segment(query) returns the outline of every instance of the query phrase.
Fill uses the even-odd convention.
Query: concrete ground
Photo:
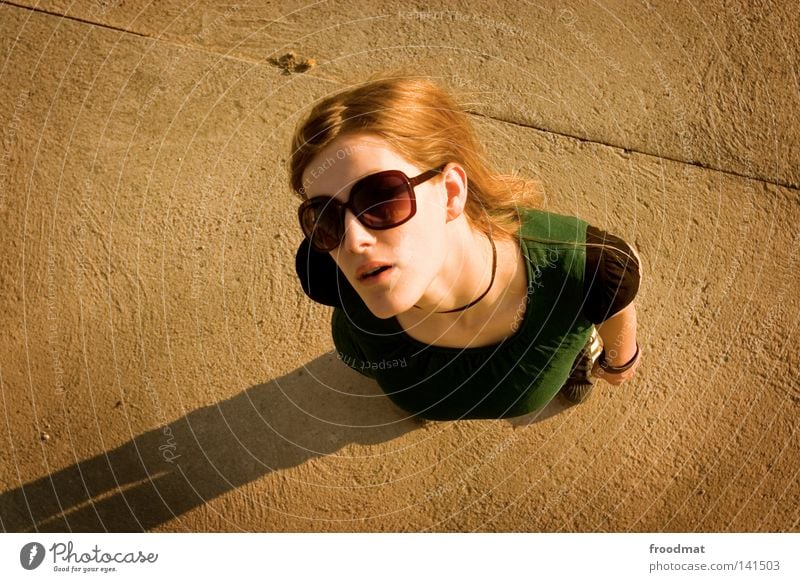
[[[798,267],[800,208],[800,6],[797,1],[591,2],[398,2],[160,2],[18,0],[0,5],[0,412],[0,531],[800,531]],[[634,243],[646,264],[638,304],[643,362],[635,379],[617,388],[603,383],[588,402],[572,408],[557,400],[537,422],[477,421],[419,424],[391,405],[376,386],[336,360],[329,328],[330,309],[307,300],[294,277],[294,250],[301,239],[285,167],[292,128],[315,99],[392,66],[430,75],[453,89],[468,108],[498,170],[542,179],[549,210],[579,216]],[[304,72],[280,59],[290,51],[317,64]]]

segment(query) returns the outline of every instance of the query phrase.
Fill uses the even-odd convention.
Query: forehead
[[[391,147],[389,143],[378,136],[364,135],[348,135],[340,137],[335,140],[314,157],[303,173],[303,186],[309,198],[322,195],[333,196],[345,200],[353,183],[364,176],[380,171],[391,169],[400,170],[409,175],[414,175],[416,168]]]

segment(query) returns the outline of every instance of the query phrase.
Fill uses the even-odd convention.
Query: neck
[[[412,310],[419,316],[441,318],[467,318],[480,317],[482,312],[491,307],[504,286],[499,284],[499,276],[500,251],[496,252],[497,270],[493,273],[494,254],[493,241],[495,249],[499,238],[497,232],[490,238],[484,233],[471,228],[465,223],[465,227],[458,232],[457,243],[452,245],[442,269]]]

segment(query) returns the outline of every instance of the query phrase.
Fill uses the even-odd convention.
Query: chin
[[[371,313],[376,317],[380,319],[389,319],[409,310],[413,307],[413,303],[408,306],[404,306],[398,303],[393,302],[375,301],[368,302],[364,301]]]
[[[389,319],[396,316],[403,311],[398,309],[387,307],[389,306],[374,306],[367,304],[370,311],[374,316],[380,319]]]

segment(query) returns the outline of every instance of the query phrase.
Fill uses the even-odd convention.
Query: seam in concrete
[[[526,124],[511,120],[475,112],[468,112],[469,114],[520,127],[576,140],[581,142],[603,146],[620,150],[627,154],[632,153],[702,168],[740,178],[748,179],[794,190],[800,190],[800,184],[794,184],[781,180],[770,179],[762,176],[750,175],[709,165],[695,160],[687,160],[668,156],[660,155],[607,142],[585,138],[575,135]],[[18,8],[69,20],[83,24],[129,34],[174,46],[178,46],[206,54],[211,54],[229,59],[252,64],[269,65],[269,63],[226,54],[222,54],[212,51],[208,51],[196,46],[171,42],[165,39],[102,23],[93,22],[82,18],[61,14],[35,7],[31,7],[4,0],[0,0],[0,4],[4,4]]]
[[[784,181],[767,178],[763,176],[747,174],[713,166],[694,160],[688,160],[662,155],[654,154],[650,152],[627,147],[607,142],[586,138],[571,134],[522,123],[516,121],[472,111],[468,114],[522,128],[535,130],[544,133],[560,136],[582,142],[616,149],[628,154],[636,154],[658,159],[670,161],[726,174],[734,177],[752,180],[797,191],[800,190],[800,185]]]
[[[143,38],[155,38],[135,31],[120,28],[112,25],[94,22],[73,16],[61,14],[40,8],[17,4],[6,0],[2,0],[0,3],[6,5],[38,13],[56,17],[93,26],[130,34]]]
[[[80,23],[99,28],[118,32],[161,43],[168,46],[184,48],[198,53],[215,56],[221,59],[225,59],[244,63],[262,65],[265,62],[254,59],[206,50],[202,47],[195,45],[178,43],[160,36],[153,36],[122,28],[107,24],[95,22],[75,17],[41,9],[17,4],[6,0],[0,0],[0,5],[7,5],[45,15]]]

